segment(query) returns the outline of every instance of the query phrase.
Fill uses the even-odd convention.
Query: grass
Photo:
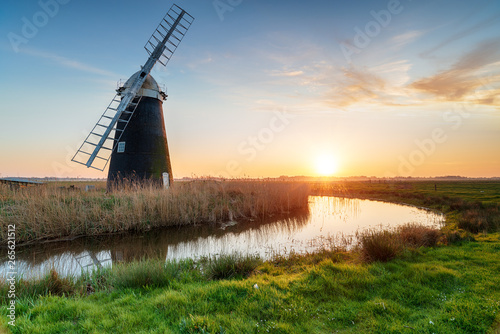
[[[239,278],[248,277],[262,261],[259,256],[248,255],[246,256],[234,253],[235,254],[224,254],[220,256],[205,257],[201,259],[201,266],[205,274],[208,278],[217,280],[224,279]]]
[[[8,224],[16,224],[16,240],[18,244],[50,239],[65,238],[69,239],[84,235],[95,235],[125,231],[145,231],[158,227],[200,224],[240,219],[265,218],[272,215],[308,209],[308,187],[304,184],[277,182],[224,181],[219,182],[200,179],[192,182],[179,182],[167,191],[151,186],[130,185],[124,190],[106,194],[103,190],[90,192],[76,190],[60,189],[58,184],[12,190],[6,186],[0,186],[0,244],[6,243]]]
[[[61,277],[53,268],[47,274],[39,279],[32,279],[28,280],[18,277],[16,283],[16,298],[32,300],[42,296],[55,296],[78,297],[87,296],[95,292],[134,289],[150,289],[171,287],[175,283],[189,283],[195,281],[203,281],[229,279],[242,279],[248,277],[263,262],[258,256],[237,254],[236,253],[217,257],[205,257],[195,261],[191,259],[166,261],[145,259],[129,263],[117,263],[110,267],[101,267],[91,271],[85,271],[79,276]],[[9,285],[4,281],[0,280],[0,304],[8,303],[8,296]]]
[[[429,202],[430,205],[437,206],[446,205],[446,202],[451,200],[456,203],[469,203],[480,202],[486,205],[500,203],[500,181],[411,181],[375,180],[362,182],[358,181],[334,182],[312,182],[311,185],[313,194],[332,194],[349,197],[383,199],[390,197],[395,200],[420,200]],[[437,201],[429,201],[440,198],[442,199]]]
[[[492,326],[500,311],[499,271],[500,267],[500,233],[477,237],[478,242],[464,242],[443,247],[424,247],[401,253],[398,257],[388,262],[361,263],[355,253],[344,253],[342,259],[334,260],[332,256],[324,256],[322,260],[313,260],[314,254],[304,255],[289,263],[253,262],[250,277],[230,275],[231,279],[217,279],[204,270],[202,264],[190,261],[162,263],[142,261],[135,264],[101,271],[80,279],[72,279],[84,287],[87,282],[92,282],[93,292],[75,290],[69,294],[59,290],[38,296],[21,293],[18,299],[16,327],[10,327],[13,333],[106,333],[110,332],[139,333],[327,333],[338,332],[346,333],[486,333]],[[220,261],[252,262],[244,258],[236,257]],[[50,280],[62,280],[51,275]],[[5,307],[0,312],[5,315]]]
[[[440,231],[430,228],[412,224],[389,230],[371,230],[360,233],[356,247],[350,247],[352,240],[332,240],[316,252],[300,255],[293,252],[264,262],[255,257],[236,255],[202,259],[167,262],[144,260],[130,264],[121,264],[76,278],[61,278],[54,271],[38,281],[16,282],[17,306],[16,327],[8,327],[14,333],[308,333],[498,333],[500,320],[500,256],[500,234],[498,227],[498,206],[493,189],[500,190],[500,183],[458,184],[455,195],[447,182],[437,185],[417,182],[388,184],[352,183],[348,184],[310,185],[314,194],[341,194],[345,196],[376,199],[431,207],[446,213],[447,226]],[[6,283],[0,283],[0,314],[6,315]],[[3,315],[0,330],[7,331]],[[472,194],[464,195],[468,188]]]

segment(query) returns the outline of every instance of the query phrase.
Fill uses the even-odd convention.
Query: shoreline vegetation
[[[121,184],[121,189],[107,194],[105,181],[92,183],[96,190],[87,192],[83,190],[87,182],[75,187],[73,182],[51,182],[41,186],[13,190],[6,185],[0,185],[0,246],[6,245],[8,225],[16,224],[16,242],[17,246],[49,241],[70,240],[84,236],[96,236],[115,233],[148,231],[155,228],[225,222],[237,220],[262,219],[277,215],[284,215],[308,211],[308,196],[315,195],[346,197],[384,201],[431,209],[445,214],[447,218],[446,231],[461,229],[466,232],[477,233],[485,231],[497,231],[500,227],[500,195],[497,191],[500,187],[500,181],[467,181],[363,182],[303,182],[234,180],[216,181],[205,178],[187,182],[177,182],[168,190],[159,189],[152,184],[140,185],[135,183]]]
[[[0,186],[0,245],[6,244],[8,225],[16,224],[16,245],[56,239],[69,239],[81,236],[95,236],[105,234],[130,231],[141,232],[160,227],[191,225],[250,219],[263,219],[270,216],[308,210],[309,187],[303,183],[235,181],[214,181],[201,179],[193,182],[179,182],[168,190],[160,189],[151,184],[141,185],[135,183],[122,185],[121,189],[108,193],[104,191],[105,183],[98,184],[95,191],[84,192],[78,188],[66,188],[57,183],[15,190],[11,190],[8,186]]]
[[[333,182],[334,183],[280,184],[275,189],[286,192],[286,197],[271,190],[272,186],[264,183],[266,198],[278,198],[280,204],[271,206],[279,212],[290,212],[290,197],[301,203],[303,194],[351,197],[409,204],[440,211],[446,215],[446,225],[440,230],[411,224],[395,229],[370,230],[359,233],[354,247],[336,240],[316,252],[305,254],[290,252],[285,256],[277,255],[269,261],[263,261],[256,256],[235,254],[196,260],[168,261],[144,260],[126,264],[119,263],[110,268],[102,268],[78,277],[61,277],[53,270],[41,279],[28,281],[20,279],[16,280],[17,306],[16,327],[6,326],[7,284],[0,280],[0,334],[3,327],[15,333],[56,332],[80,333],[103,332],[192,333],[438,333],[500,333],[500,256],[500,182],[397,182],[393,183]],[[206,194],[196,199],[208,199],[210,195],[225,196],[216,207],[216,217],[228,218],[234,200],[229,193],[235,189],[228,185],[222,192],[219,184],[206,186]],[[250,217],[252,205],[234,213]],[[266,210],[254,212],[272,212],[269,203],[255,201]],[[260,186],[244,185],[255,195]],[[199,185],[191,185],[193,192],[200,190]],[[55,194],[56,202],[66,197]],[[144,198],[155,199],[146,192]]]

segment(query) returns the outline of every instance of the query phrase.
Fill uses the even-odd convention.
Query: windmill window
[[[117,153],[121,153],[125,152],[125,146],[126,142],[119,142],[118,145],[117,149]]]

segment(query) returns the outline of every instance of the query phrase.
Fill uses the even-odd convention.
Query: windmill
[[[150,56],[138,72],[134,73],[123,86],[119,87],[115,96],[71,160],[97,170],[103,171],[110,161],[108,176],[108,188],[124,179],[143,180],[151,180],[156,183],[162,182],[167,188],[173,179],[163,116],[162,104],[167,96],[150,74],[153,67],[158,61],[165,67],[194,20],[192,16],[174,3],[162,20],[144,47]]]

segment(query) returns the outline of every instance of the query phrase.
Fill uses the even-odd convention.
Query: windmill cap
[[[149,74],[148,74],[141,88],[136,95],[137,96],[150,97],[155,98],[162,101],[164,100],[166,95],[160,88],[158,84],[154,78]],[[142,71],[140,70],[135,73],[127,80],[123,86],[118,88],[119,95],[123,95],[125,91],[131,87],[135,79],[139,76]]]

